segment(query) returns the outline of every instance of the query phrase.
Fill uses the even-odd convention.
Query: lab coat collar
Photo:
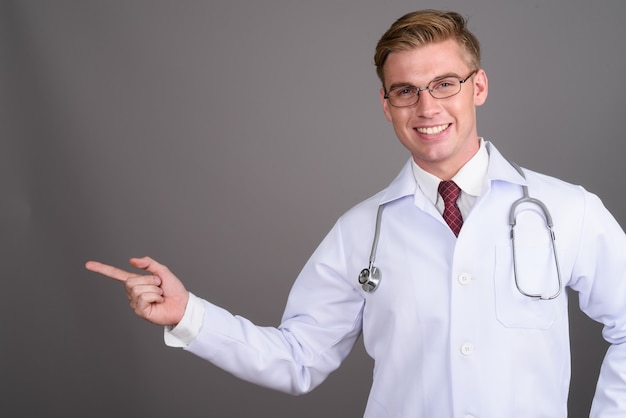
[[[489,163],[487,171],[487,180],[484,185],[489,185],[495,181],[502,181],[522,186],[523,185],[527,185],[527,181],[514,167],[511,162],[502,155],[491,142],[486,141],[487,150],[489,154]]]
[[[527,185],[526,179],[518,173],[516,169],[511,164],[496,148],[490,141],[484,141],[489,155],[489,162],[487,172],[487,178],[485,182],[485,187],[489,188],[492,181],[502,181],[512,183],[518,185]],[[410,158],[405,164],[400,172],[383,193],[379,204],[385,204],[404,197],[415,195],[418,189],[412,169],[412,163]]]
[[[400,172],[384,192],[380,201],[379,205],[388,203],[406,196],[414,195],[416,191],[417,185],[414,175],[413,175],[411,159],[409,159],[405,164]]]

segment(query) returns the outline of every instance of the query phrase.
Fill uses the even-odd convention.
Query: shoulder
[[[339,223],[346,225],[357,224],[361,224],[364,222],[368,222],[374,218],[381,203],[386,190],[385,189],[362,201],[345,212],[339,219]]]
[[[574,184],[562,179],[546,174],[538,172],[525,168],[524,169],[524,173],[528,182],[529,187],[535,187],[549,191],[558,192],[569,194],[580,195],[590,193],[580,185]]]
[[[414,196],[416,189],[416,182],[412,170],[410,160],[404,164],[404,165],[394,180],[384,189],[347,210],[339,220],[340,223],[349,224],[362,222],[371,220],[372,223],[376,217],[379,206],[393,204],[404,200],[405,198]]]
[[[528,192],[530,196],[544,201],[548,207],[552,210],[561,214],[565,219],[577,219],[586,223],[595,221],[601,219],[611,219],[611,223],[613,218],[599,196],[580,185],[571,183],[556,177],[524,169],[528,183]]]

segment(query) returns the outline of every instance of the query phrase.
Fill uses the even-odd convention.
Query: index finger
[[[98,273],[108,277],[122,282],[126,282],[129,277],[134,276],[134,274],[110,265],[109,265],[94,261],[88,261],[85,265],[86,269],[96,273]]]

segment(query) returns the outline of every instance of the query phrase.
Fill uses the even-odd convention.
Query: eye
[[[416,89],[415,87],[405,86],[406,87],[401,87],[394,89],[390,92],[391,94],[392,95],[399,98],[411,96],[415,96],[416,94]]]
[[[444,79],[438,80],[434,82],[433,81],[432,88],[429,90],[434,91],[440,90],[442,91],[447,90],[451,90],[456,89],[459,83],[458,79],[452,78],[446,78]]]

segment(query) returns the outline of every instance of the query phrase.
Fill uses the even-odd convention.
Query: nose
[[[419,92],[419,99],[415,106],[415,112],[421,117],[427,118],[431,118],[440,112],[441,107],[439,101],[432,96],[428,90],[424,90]]]

